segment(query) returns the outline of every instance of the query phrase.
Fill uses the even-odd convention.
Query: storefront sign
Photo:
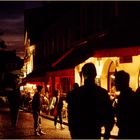
[[[120,63],[132,63],[132,56],[122,56],[124,57],[120,57]]]

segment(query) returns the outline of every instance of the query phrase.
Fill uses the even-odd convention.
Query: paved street
[[[56,129],[54,128],[53,121],[43,118],[42,119],[42,128],[45,133],[46,131],[46,135],[38,136],[34,136],[33,125],[33,118],[31,113],[23,112],[25,111],[20,110],[19,115],[18,121],[17,128],[13,128],[11,127],[10,118],[10,114],[8,109],[7,108],[5,109],[0,109],[0,139],[34,139],[66,139],[70,139],[70,135],[68,129],[68,128],[66,125],[64,130]]]
[[[11,125],[10,117],[10,113],[8,108],[0,108],[0,139],[69,139],[71,138],[70,135],[67,124],[66,126],[65,124],[65,129],[63,130],[59,129],[55,129],[52,120],[48,119],[42,117],[42,129],[45,133],[46,131],[46,135],[36,136],[34,136],[33,121],[33,119],[32,114],[21,110],[19,112],[19,116],[17,126],[17,128],[12,128]],[[118,129],[114,124],[114,127],[111,133],[112,136],[111,136],[110,140],[116,139],[117,134],[118,130]]]

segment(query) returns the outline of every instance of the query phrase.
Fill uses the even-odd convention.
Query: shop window
[[[114,92],[115,94],[115,84],[114,80],[115,80],[114,74],[116,70],[114,62],[112,61],[110,64],[108,72],[108,91],[113,94]]]
[[[114,79],[115,81],[114,72],[110,72],[109,75],[109,92],[114,93],[115,91],[115,82]]]
[[[66,93],[70,91],[70,78],[61,78],[60,80],[61,84],[61,88],[63,93]]]

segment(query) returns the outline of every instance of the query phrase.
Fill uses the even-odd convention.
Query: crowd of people
[[[116,72],[115,73],[115,85],[116,91],[120,91],[120,95],[118,97],[118,102],[114,109],[111,100],[109,97],[107,90],[106,90],[95,84],[96,70],[96,69],[93,63],[88,63],[84,65],[82,69],[82,73],[84,77],[84,85],[78,88],[74,89],[69,93],[68,100],[68,120],[70,133],[72,138],[77,139],[89,138],[94,139],[100,139],[101,137],[101,127],[103,126],[105,127],[105,131],[104,138],[107,139],[110,137],[110,133],[113,128],[115,122],[114,118],[115,116],[117,117],[117,121],[116,125],[117,125],[119,129],[118,136],[119,139],[136,139],[140,138],[140,132],[139,128],[140,124],[140,112],[139,108],[140,104],[139,102],[140,98],[140,88],[138,88],[135,93],[129,86],[130,75],[126,72],[123,70]],[[87,115],[86,111],[87,112],[91,115]]]
[[[121,139],[135,139],[140,138],[140,112],[139,108],[140,104],[139,99],[140,101],[140,87],[134,92],[129,85],[130,75],[123,70],[115,72],[115,89],[120,92],[117,104],[114,109],[109,95],[107,90],[101,87],[96,84],[95,79],[97,74],[96,69],[93,63],[86,63],[82,68],[82,72],[84,79],[84,85],[80,86],[76,83],[74,83],[73,89],[68,92],[67,96],[66,101],[68,105],[67,107],[68,119],[68,126],[70,133],[72,139],[101,139],[101,127],[105,127],[104,139],[109,139],[111,130],[112,130],[115,122],[119,129],[118,138]],[[54,127],[58,130],[58,116],[59,118],[60,126],[61,130],[65,128],[63,124],[63,109],[64,103],[60,92],[58,89],[53,91],[53,98],[48,102],[47,110],[53,110],[54,122]],[[42,99],[41,101],[41,94],[42,86],[37,86],[37,90],[34,95],[32,101],[32,111],[34,122],[34,131],[35,135],[39,136],[44,133],[41,128],[41,119],[40,115]],[[16,127],[19,105],[19,98],[20,94],[17,86],[12,86],[17,84],[13,78],[12,83],[15,83],[10,85],[13,90],[12,91],[13,94],[9,94],[8,98],[11,112],[12,126]],[[118,118],[116,123],[114,117]],[[14,96],[14,101],[12,101],[13,97],[10,96]]]

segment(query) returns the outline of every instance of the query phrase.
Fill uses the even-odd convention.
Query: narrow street
[[[68,128],[66,125],[64,130],[56,129],[54,128],[53,121],[48,119],[42,118],[42,129],[45,133],[46,131],[46,135],[36,136],[34,136],[33,123],[33,118],[31,113],[23,112],[25,111],[20,110],[19,115],[17,126],[17,128],[13,128],[11,127],[10,118],[10,113],[8,108],[3,108],[5,109],[0,109],[0,139],[57,139],[70,139],[70,135],[68,129]]]
[[[55,129],[53,122],[51,119],[49,119],[42,117],[42,129],[45,133],[46,131],[46,135],[36,136],[34,135],[33,122],[33,118],[32,114],[22,110],[19,111],[19,114],[17,126],[16,128],[11,127],[10,113],[8,108],[0,108],[0,139],[71,139],[67,124],[66,126],[65,124],[65,129],[61,130],[62,129]],[[114,124],[114,127],[112,131],[111,132],[111,136],[110,140],[115,140],[117,135],[118,129]]]
[[[112,1],[54,1],[48,0],[46,1],[4,1],[0,2],[0,139],[62,139],[70,139],[78,134],[78,138],[96,137],[98,132],[100,140],[105,140],[107,134],[109,140],[116,140],[120,138],[136,138],[140,137],[139,127],[140,123],[140,112],[139,108],[140,94],[140,1],[135,1],[125,2],[116,0]],[[34,120],[38,119],[41,124],[42,130],[46,135],[34,133]],[[17,123],[16,127],[15,116],[10,114],[10,109],[16,113],[19,108]],[[54,123],[54,119],[58,121],[59,128],[55,128]],[[40,111],[41,120],[33,111]],[[55,108],[59,117],[55,119]],[[64,130],[62,125],[60,126],[61,119],[63,120]],[[70,136],[69,127],[72,132]],[[13,119],[11,122],[11,115]]]

